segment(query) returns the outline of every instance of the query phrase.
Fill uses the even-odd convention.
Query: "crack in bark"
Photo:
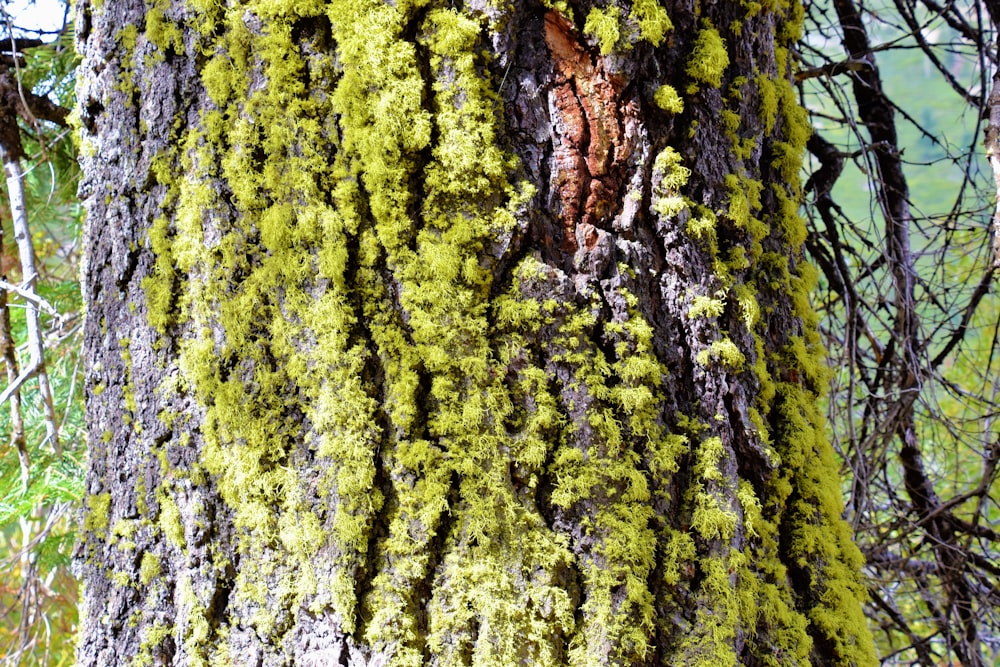
[[[575,230],[580,223],[603,229],[617,208],[622,169],[633,148],[623,130],[622,110],[634,110],[633,106],[619,104],[626,82],[621,76],[608,72],[601,57],[594,60],[580,43],[574,25],[556,10],[549,10],[544,19],[544,37],[553,61],[556,83],[550,92],[550,106],[555,115],[554,121],[555,133],[553,156],[554,167],[551,181],[561,206],[559,214],[564,232],[563,251],[576,252],[581,241],[589,251],[600,240],[597,232],[589,231],[579,240]]]

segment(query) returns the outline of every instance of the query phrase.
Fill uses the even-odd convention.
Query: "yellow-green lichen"
[[[702,491],[694,494],[694,504],[691,521],[691,528],[697,532],[702,538],[709,540],[731,540],[735,534],[738,523],[738,517],[736,513],[723,507],[715,495]]]
[[[742,284],[735,287],[736,299],[740,315],[748,331],[753,331],[761,316],[760,309],[753,286],[746,284]]]
[[[726,44],[717,30],[706,20],[697,35],[692,52],[688,59],[686,72],[694,81],[718,88],[722,85],[722,77],[730,62]]]
[[[655,46],[659,46],[665,38],[667,33],[674,29],[666,8],[662,6],[658,0],[633,0],[630,18],[638,23],[641,37]]]
[[[133,582],[130,573],[122,571],[116,571],[111,574],[110,579],[114,586],[122,589],[131,587]]]
[[[735,143],[738,141],[738,131],[742,122],[742,117],[738,112],[724,108],[720,115],[723,127],[727,137]]]
[[[688,437],[680,434],[663,434],[658,439],[650,441],[648,449],[650,471],[656,479],[666,482],[672,474],[680,469],[679,462],[683,454],[687,453],[689,442]]]
[[[654,187],[651,207],[654,212],[665,217],[673,217],[678,215],[687,208],[687,202],[681,193],[681,189],[687,182],[690,176],[690,169],[684,167],[681,155],[674,149],[668,146],[658,153],[653,165],[652,176]]]
[[[163,488],[157,493],[157,501],[159,505],[159,526],[163,533],[173,545],[181,549],[185,547],[184,529],[182,523],[179,509],[171,494]]]
[[[656,0],[635,0],[627,18],[623,18],[621,10],[617,5],[611,4],[604,7],[593,7],[588,14],[583,29],[584,34],[594,39],[597,43],[601,55],[606,56],[612,53],[616,48],[624,50],[631,49],[640,40],[644,40],[655,46],[659,46],[673,27],[667,12]]]
[[[594,7],[588,14],[583,30],[584,34],[594,37],[597,41],[602,55],[609,55],[621,38],[621,22],[620,9],[614,5],[603,8]]]
[[[743,352],[730,340],[724,339],[722,340],[713,341],[707,349],[700,352],[696,355],[696,360],[699,365],[709,367],[713,362],[717,362],[723,366],[736,371],[742,370],[746,360]]]
[[[542,0],[542,4],[547,8],[557,10],[564,16],[571,21],[574,19],[574,14],[567,0]]]
[[[136,544],[134,538],[137,528],[137,522],[133,520],[121,519],[116,522],[112,528],[110,534],[109,542],[124,551],[130,551],[136,548]]]
[[[714,257],[717,253],[717,228],[718,220],[716,215],[712,210],[702,206],[698,206],[695,213],[688,222],[686,226],[687,233],[693,238],[705,243],[710,255]]]
[[[759,97],[759,112],[764,124],[764,128],[767,133],[772,132],[778,115],[779,102],[779,98],[777,90],[777,85],[771,77],[760,75],[753,80]]]
[[[144,586],[148,585],[161,574],[161,566],[159,558],[150,552],[145,552],[142,557],[140,565],[139,577],[140,581]]]
[[[682,99],[674,87],[665,84],[658,87],[654,95],[654,102],[659,108],[674,114],[679,114],[683,112],[684,107]]]
[[[663,572],[662,579],[667,586],[678,586],[684,577],[690,576],[687,568],[692,568],[697,558],[697,550],[695,542],[690,533],[676,530],[668,530],[666,537],[663,542],[662,553]]]
[[[86,509],[84,517],[84,531],[92,533],[100,539],[103,539],[106,535],[109,524],[109,517],[111,502],[111,496],[109,492],[102,492],[104,493],[93,494],[86,497]]]
[[[142,637],[139,653],[132,662],[133,667],[145,667],[152,664],[152,651],[157,648],[169,637],[173,636],[173,632],[172,627],[160,621],[155,621],[152,624],[145,626],[142,632]]]
[[[162,0],[153,0],[146,14],[145,33],[147,39],[159,48],[149,63],[155,63],[164,59],[164,55],[169,49],[180,53],[183,49],[183,34],[178,23],[167,16],[166,11],[170,4]]]
[[[687,317],[693,319],[704,317],[713,318],[721,316],[725,308],[725,300],[702,295],[698,295],[693,298],[687,313]]]
[[[811,632],[831,644],[840,664],[876,664],[874,649],[858,603],[865,595],[859,578],[861,558],[850,540],[849,529],[840,517],[841,508],[832,449],[824,439],[822,421],[817,405],[817,393],[825,384],[826,373],[816,341],[816,317],[807,298],[816,273],[800,258],[805,229],[797,211],[801,190],[797,172],[810,128],[785,76],[773,78],[760,75],[756,80],[763,123],[785,141],[775,142],[773,168],[780,173],[782,183],[770,186],[778,207],[763,222],[780,233],[792,252],[780,256],[766,252],[755,258],[769,278],[752,291],[749,286],[736,293],[746,325],[752,329],[761,317],[756,292],[760,288],[780,291],[790,299],[796,317],[802,324],[802,336],[788,331],[785,348],[767,354],[759,333],[754,333],[756,359],[753,368],[761,387],[749,418],[770,459],[780,465],[778,476],[768,485],[766,501],[759,506],[766,511],[766,502],[785,503],[785,498],[797,498],[781,515],[781,540],[795,565],[809,578],[815,604],[801,613],[789,608],[785,590],[786,566],[767,562],[768,582],[758,585],[761,622],[776,629],[771,640],[789,648],[788,664],[806,664],[812,645]],[[766,550],[777,550],[779,524],[760,513],[749,489],[743,486],[737,491],[747,524],[752,525]],[[798,33],[795,24],[801,25],[801,5],[791,2],[783,39]],[[783,45],[776,49],[779,71],[785,72],[787,51]],[[786,664],[772,659],[769,664]]]

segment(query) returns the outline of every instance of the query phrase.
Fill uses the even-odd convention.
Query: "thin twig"
[[[43,311],[52,316],[56,317],[60,316],[59,312],[45,299],[32,290],[11,283],[0,278],[0,289],[17,294],[26,300],[36,305]]]
[[[3,159],[15,238],[18,248],[24,289],[33,294],[38,273],[35,264],[34,250],[27,215],[24,192],[24,181],[19,159],[5,146],[0,146],[0,159]],[[28,342],[29,361],[27,369],[22,374],[26,379],[32,375],[37,377],[45,414],[46,438],[51,444],[57,456],[61,455],[61,449],[58,438],[58,420],[55,411],[51,388],[45,368],[44,351],[39,315],[39,304],[29,301],[26,308],[26,326]],[[0,396],[4,400],[11,387]]]

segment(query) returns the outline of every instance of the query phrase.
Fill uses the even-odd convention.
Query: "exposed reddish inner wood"
[[[621,172],[632,148],[622,129],[624,124],[622,114],[635,109],[632,105],[623,105],[620,97],[625,84],[622,78],[606,72],[603,58],[591,56],[580,43],[574,25],[556,10],[550,10],[545,17],[544,28],[545,40],[552,57],[556,81],[551,93],[557,117],[553,119],[556,130],[554,152],[555,170],[553,181],[560,204],[559,216],[564,230],[563,249],[574,252],[577,248],[575,231],[578,224],[586,223],[600,228],[617,209],[617,200],[621,183]]]

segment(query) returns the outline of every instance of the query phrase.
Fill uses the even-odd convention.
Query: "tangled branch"
[[[891,13],[855,0],[833,0],[832,6],[809,4],[810,34],[828,37],[803,44],[800,88],[818,129],[807,146],[814,164],[806,185],[811,231],[807,246],[830,292],[823,304],[823,327],[837,372],[830,401],[831,425],[849,474],[848,509],[867,559],[871,593],[870,618],[880,630],[884,664],[938,665],[942,659],[970,666],[986,665],[1000,650],[1000,594],[995,563],[1000,555],[1000,522],[996,466],[1000,440],[995,427],[1000,387],[991,368],[995,334],[985,355],[983,329],[995,314],[995,253],[982,252],[989,245],[987,211],[975,198],[988,196],[972,142],[956,150],[949,137],[918,121],[921,99],[897,104],[886,89],[878,64],[896,48],[918,49],[946,89],[978,119],[999,104],[996,91],[984,98],[986,69],[994,67],[989,16],[998,17],[991,4],[893,0]],[[944,164],[963,165],[952,210],[928,217],[917,214],[908,178],[921,167],[940,168]],[[899,127],[900,117],[910,133],[933,145],[941,156],[927,164],[907,161]],[[840,189],[849,166],[853,177],[863,176],[873,197],[866,213]],[[997,180],[988,197],[1000,196],[1000,161],[995,143],[1000,135],[1000,112],[986,137]],[[971,76],[977,85],[961,82]]]

